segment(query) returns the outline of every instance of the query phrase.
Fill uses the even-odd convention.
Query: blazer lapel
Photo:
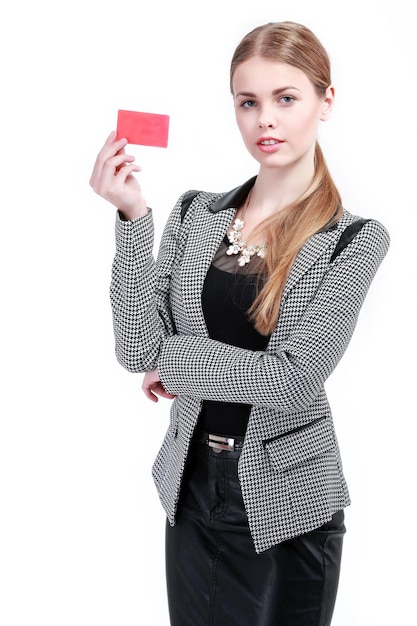
[[[191,332],[199,336],[209,336],[206,326],[201,303],[201,296],[206,275],[215,254],[230,225],[236,210],[234,207],[214,213],[206,209],[199,213],[198,219],[194,219],[188,235],[186,250],[183,259],[181,270],[182,295],[185,309],[189,320]]]
[[[304,245],[298,254],[290,271],[283,293],[283,301],[300,279],[311,267],[323,255],[328,251],[333,249],[337,242],[343,230],[348,222],[348,218],[344,212],[336,226],[324,231],[318,233],[312,236]]]
[[[209,336],[206,326],[201,303],[201,296],[206,275],[215,254],[228,229],[237,209],[244,201],[256,179],[256,175],[240,186],[226,193],[220,194],[214,201],[212,194],[202,194],[199,199],[202,205],[197,218],[193,220],[187,240],[186,254],[184,256],[181,270],[182,278],[182,293],[184,305],[189,319],[190,327],[195,334],[202,336]]]

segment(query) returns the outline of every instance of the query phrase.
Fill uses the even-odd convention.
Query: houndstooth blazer
[[[285,286],[277,324],[265,352],[242,349],[209,339],[202,309],[201,295],[206,272],[233,219],[236,209],[246,196],[255,179],[225,194],[199,192],[182,221],[180,196],[164,229],[156,263],[152,255],[154,233],[152,212],[133,221],[116,220],[116,251],[112,271],[111,295],[117,358],[124,367],[133,372],[144,372],[157,367],[164,388],[177,396],[171,407],[169,427],[153,467],[153,477],[170,524],[174,525],[182,477],[188,450],[203,400],[243,403],[253,405],[239,463],[239,478],[255,551],[261,552],[280,542],[318,527],[350,502],[331,413],[324,386],[348,345],[369,286],[389,247],[389,233],[378,221],[370,220],[335,260],[330,262],[332,253],[344,228],[357,218],[345,210],[337,225],[310,238],[298,254]]]

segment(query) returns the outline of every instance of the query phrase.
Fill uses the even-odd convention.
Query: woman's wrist
[[[147,208],[146,204],[143,206],[139,206],[132,208],[126,209],[122,208],[118,208],[119,214],[122,220],[127,221],[131,221],[140,217],[147,215],[148,211],[148,206]]]

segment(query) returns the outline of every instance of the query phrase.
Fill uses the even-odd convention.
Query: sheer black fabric
[[[236,255],[226,255],[227,246],[225,240],[220,247],[207,274],[202,295],[202,305],[206,323],[210,337],[219,341],[247,349],[264,351],[268,342],[268,337],[261,335],[255,328],[253,322],[249,317],[248,311],[256,296],[259,281],[257,272],[260,268],[262,260],[255,257],[251,259],[250,263],[241,268],[238,264]],[[241,436],[245,433],[251,405],[243,404],[215,402],[204,402],[198,426],[209,433]]]

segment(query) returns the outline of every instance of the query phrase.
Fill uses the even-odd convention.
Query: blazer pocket
[[[304,463],[336,447],[335,437],[333,427],[329,419],[323,417],[293,431],[280,435],[276,438],[268,439],[263,442],[265,448],[268,453],[274,468],[280,471],[284,471],[299,464]]]

